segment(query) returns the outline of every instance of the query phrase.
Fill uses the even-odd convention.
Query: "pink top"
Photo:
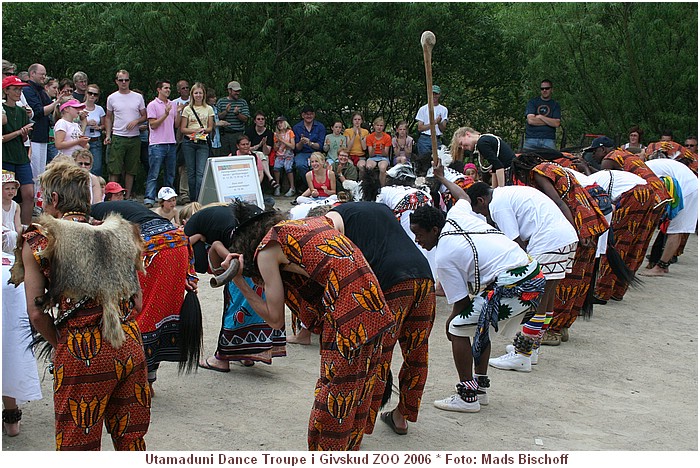
[[[139,136],[140,133],[138,125],[128,131],[127,127],[128,123],[141,118],[141,110],[145,110],[145,104],[142,95],[133,91],[127,94],[122,94],[117,91],[111,94],[107,100],[107,112],[113,112],[114,116],[114,120],[112,126],[112,134],[117,136],[130,137]]]
[[[171,109],[168,117],[155,129],[149,126],[149,145],[162,144],[172,144],[176,143],[175,136],[175,128],[174,128],[177,109],[177,105],[169,100],[166,102],[162,101],[157,97],[147,105],[147,119],[159,119],[165,114],[165,110],[167,103],[171,103]]]

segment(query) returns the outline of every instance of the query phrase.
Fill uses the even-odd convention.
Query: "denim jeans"
[[[186,139],[182,143],[182,149],[188,176],[189,194],[190,201],[197,201],[204,173],[209,155],[209,148],[206,142],[197,143]]]
[[[426,134],[421,133],[416,143],[418,155],[432,154],[432,143],[431,136]],[[439,148],[441,142],[441,138],[437,136],[437,144]]]
[[[294,156],[294,165],[296,169],[296,189],[304,191],[307,187],[306,178],[306,174],[310,169],[309,162],[309,158],[312,153],[299,153]]]
[[[530,149],[545,148],[556,149],[556,144],[555,140],[551,139],[539,138],[524,138],[523,149]]]
[[[103,148],[101,139],[89,143],[89,149],[93,156],[93,164],[91,169],[91,173],[97,176],[102,176],[103,158]]]
[[[47,164],[51,162],[57,155],[58,154],[58,150],[56,149],[54,144],[49,144],[47,147]]]
[[[163,186],[173,188],[176,168],[176,143],[170,144],[161,144],[149,145],[148,149],[149,157],[149,170],[146,182],[146,186],[145,199],[151,201],[155,201],[157,194],[157,182],[161,167],[164,163],[164,171]]]

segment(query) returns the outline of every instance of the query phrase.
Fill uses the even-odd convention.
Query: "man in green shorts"
[[[142,95],[129,89],[130,78],[127,70],[118,70],[115,81],[119,89],[107,98],[107,111],[105,121],[106,132],[104,144],[111,145],[107,163],[109,171],[109,180],[115,182],[123,180],[126,191],[126,200],[131,197],[134,179],[140,165],[141,142],[139,136],[139,125],[147,120],[145,103]]]

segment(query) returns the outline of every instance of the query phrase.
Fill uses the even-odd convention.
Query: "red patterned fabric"
[[[697,176],[698,174],[698,156],[687,148],[675,142],[662,141],[658,142],[652,143],[647,147],[646,153],[647,157],[655,151],[661,151],[666,154],[668,158],[677,160],[685,165]]]
[[[126,335],[126,342],[117,350],[108,342],[102,339],[101,325],[102,319],[102,307],[96,301],[88,301],[80,310],[58,327],[59,339],[54,358],[54,394],[56,441],[56,450],[100,450],[103,422],[110,433],[116,450],[146,450],[144,438],[149,426],[151,397],[140,330],[135,320],[131,318],[134,314],[133,303],[123,302],[120,306],[122,317],[122,327]],[[39,256],[49,242],[34,224],[24,235],[26,241],[46,278],[50,279],[51,267],[48,260]],[[72,304],[63,297],[58,304],[59,311],[65,312],[72,308]]]
[[[531,171],[550,180],[559,195],[569,208],[573,216],[576,229],[580,239],[597,237],[607,230],[608,224],[604,216],[589,193],[564,168],[554,163],[541,163]]]
[[[612,218],[612,225],[614,236],[614,247],[630,270],[636,272],[643,262],[654,230],[659,222],[661,213],[655,206],[654,192],[649,185],[639,185],[622,195],[616,205]],[[622,298],[627,290],[628,285],[620,281],[611,269],[606,256],[602,256],[596,287],[596,296],[603,300],[608,300],[613,296],[618,299]]]
[[[398,340],[404,359],[399,375],[399,386],[400,396],[397,408],[406,419],[415,423],[417,419],[428,371],[428,341],[435,317],[436,309],[433,279],[410,279],[399,283],[385,291],[385,296],[396,321],[396,329],[391,333],[385,333],[383,343],[382,368],[390,369],[394,346]],[[379,411],[382,394],[376,394],[372,407],[373,415]]]
[[[556,163],[544,163],[534,167],[533,172],[548,178],[573,214],[579,239],[590,238],[597,244],[597,238],[609,228],[604,216],[587,190],[582,187],[570,173]],[[563,326],[570,326],[575,320],[584,302],[592,277],[595,247],[585,249],[579,243],[572,267],[572,272],[559,282],[556,290],[555,301],[553,308],[553,317],[550,327],[555,330],[559,330]]]
[[[556,290],[553,312],[554,312],[550,327],[554,331],[561,331],[562,328],[570,328],[579,315],[579,313],[583,306],[591,283],[594,266],[596,249],[597,245],[586,248],[579,244],[575,255],[571,273],[567,273],[565,278],[559,281]]]
[[[283,272],[282,277],[285,286],[286,302],[295,317],[299,318],[310,331],[321,335],[321,368],[309,424],[308,443],[310,450],[358,450],[364,433],[372,433],[377,414],[371,411],[371,404],[375,394],[383,394],[388,369],[381,369],[382,341],[384,336],[394,325],[394,320],[378,281],[359,249],[346,237],[334,229],[326,217],[284,221],[273,227],[258,246],[259,251],[270,242],[278,242],[288,260],[304,269],[311,277]]]
[[[655,196],[655,203],[658,205],[665,203],[671,199],[665,186],[658,176],[647,166],[642,158],[638,155],[622,149],[617,149],[607,154],[604,159],[610,160],[617,164],[620,169],[634,174],[644,179],[650,187],[654,190]]]

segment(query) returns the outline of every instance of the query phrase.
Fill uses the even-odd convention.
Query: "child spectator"
[[[158,199],[159,207],[154,210],[157,214],[166,219],[176,226],[180,226],[181,224],[176,206],[177,202],[177,194],[172,187],[162,187],[158,193]]]
[[[285,116],[279,116],[275,121],[276,129],[274,135],[274,149],[276,153],[274,167],[274,175],[277,186],[274,193],[275,196],[279,196],[281,192],[280,185],[280,172],[283,167],[286,172],[290,187],[284,196],[292,198],[296,193],[293,168],[294,156],[295,136]]]
[[[392,142],[394,153],[393,165],[407,163],[411,163],[411,156],[413,148],[413,138],[407,134],[407,121],[400,121],[397,125],[396,132],[396,136],[393,137]]]
[[[326,135],[324,142],[323,151],[326,152],[326,160],[329,168],[336,162],[338,161],[338,150],[342,147],[347,147],[347,137],[342,134],[343,130],[343,123],[339,120],[335,120],[331,128],[332,132],[333,133]]]
[[[21,221],[21,208],[13,199],[16,195],[20,185],[13,172],[2,170],[2,177],[2,251],[8,253],[13,253],[15,246],[16,248],[17,239],[21,234],[23,229]]]
[[[179,214],[181,225],[185,226],[187,222],[192,216],[195,213],[202,209],[202,205],[197,202],[191,202],[184,206],[181,210]]]
[[[350,151],[350,157],[358,169],[360,178],[363,177],[366,164],[365,152],[367,147],[365,138],[370,134],[368,130],[362,127],[363,119],[362,115],[356,111],[352,116],[352,127],[344,131],[344,134],[347,138],[347,144]]]
[[[55,147],[59,152],[71,157],[74,152],[81,148],[87,148],[90,142],[90,138],[83,135],[83,131],[87,123],[87,112],[82,112],[85,108],[85,104],[80,103],[77,99],[70,99],[59,106],[61,118],[57,120],[54,127],[55,143]],[[79,117],[81,124],[75,122]]]
[[[389,165],[389,153],[392,143],[391,137],[384,132],[385,122],[382,117],[378,117],[373,121],[374,132],[366,137],[366,143],[369,155],[366,165],[367,170],[371,171],[374,167],[378,166],[380,171],[379,177],[381,186],[386,185],[386,171]]]

